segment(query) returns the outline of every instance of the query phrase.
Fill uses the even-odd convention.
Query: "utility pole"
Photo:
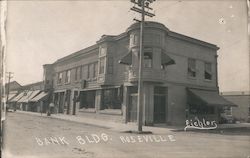
[[[137,108],[137,117],[138,131],[139,133],[142,132],[142,118],[143,112],[142,114],[143,106],[143,71],[144,63],[143,65],[144,55],[144,28],[145,16],[153,17],[155,15],[149,12],[145,11],[145,8],[152,10],[153,9],[149,7],[149,4],[156,0],[131,0],[131,2],[138,6],[136,7],[134,6],[130,9],[133,11],[137,12],[141,14],[141,20],[134,19],[135,21],[140,22],[140,40],[139,51],[140,49],[139,58],[139,68],[138,85],[138,89]]]
[[[9,95],[10,85],[10,81],[12,77],[13,79],[13,76],[11,76],[15,73],[11,72],[6,72],[8,79],[7,88],[7,92],[6,105],[8,103]]]

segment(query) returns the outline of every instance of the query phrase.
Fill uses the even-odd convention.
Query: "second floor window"
[[[206,61],[205,65],[204,78],[207,80],[212,80],[212,64],[207,62]]]
[[[145,52],[144,55],[144,67],[148,68],[152,68],[152,60],[153,60],[152,56],[152,52]]]
[[[190,59],[189,57],[188,62],[188,76],[191,77],[196,77],[196,60],[194,59]]]
[[[80,67],[76,67],[75,72],[75,81],[79,80],[80,79],[80,75],[81,71]]]
[[[70,83],[70,70],[67,70],[66,72],[65,83]]]
[[[97,77],[98,69],[98,62],[94,63],[94,74],[93,72],[94,77],[93,75],[94,78]]]
[[[62,84],[62,72],[60,72],[59,74],[58,72],[58,77],[57,82],[58,84]]]
[[[103,74],[105,70],[105,58],[103,57],[104,58],[100,58],[99,65],[99,74]]]

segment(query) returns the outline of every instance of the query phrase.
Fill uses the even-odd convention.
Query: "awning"
[[[175,64],[175,61],[166,54],[167,53],[162,52],[161,55],[161,65],[170,65]],[[132,63],[132,53],[131,51],[128,53],[120,60],[119,61],[120,64],[131,65]]]
[[[131,51],[128,53],[123,57],[121,58],[123,59],[119,60],[120,65],[121,64],[130,65],[132,64],[132,52]]]
[[[22,102],[27,103],[29,102],[29,101],[40,93],[40,90],[35,90],[37,91],[32,91],[32,93],[26,98],[27,99]]]
[[[42,92],[30,100],[30,102],[36,102],[41,101],[46,99],[48,95],[48,93]]]
[[[161,64],[164,65],[170,65],[175,64],[175,61],[166,54],[167,53],[162,52],[161,55]]]
[[[19,100],[16,102],[21,103],[27,102],[26,101],[32,93],[32,91],[26,91],[28,92],[24,93],[23,97]]]
[[[221,107],[225,106],[229,106],[238,107],[235,104],[225,99],[221,96],[219,94],[217,91],[208,90],[192,89],[187,89],[188,93],[188,104],[204,105],[211,106],[221,106]]]
[[[16,95],[17,97],[17,93],[10,93],[8,96],[8,100],[9,102],[12,98],[13,100]],[[6,97],[7,99],[7,94]]]
[[[22,92],[12,99],[8,101],[10,102],[16,102],[22,98],[26,92],[24,91]]]

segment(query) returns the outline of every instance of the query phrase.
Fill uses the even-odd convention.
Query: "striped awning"
[[[48,93],[42,92],[35,97],[30,100],[30,102],[36,102],[44,100],[48,97]]]

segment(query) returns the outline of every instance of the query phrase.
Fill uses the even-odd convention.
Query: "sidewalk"
[[[111,129],[112,130],[120,132],[130,131],[132,130],[136,131],[137,130],[137,126],[136,123],[118,123],[109,121],[105,121],[97,119],[80,116],[75,115],[57,114],[52,114],[51,116],[47,116],[47,114],[43,113],[41,116],[41,113],[25,111],[15,111],[18,113],[28,114],[31,115],[35,115],[37,116],[50,118],[64,120],[80,123],[82,123],[88,125],[94,126]],[[184,131],[184,126],[172,126],[162,125],[162,126],[155,127],[157,126],[143,126],[143,131],[150,131],[154,133],[155,134],[162,134],[171,133],[175,131]],[[240,123],[236,124],[219,124],[217,128],[217,130],[227,129],[232,128],[241,128],[245,127],[250,128],[250,123]]]

